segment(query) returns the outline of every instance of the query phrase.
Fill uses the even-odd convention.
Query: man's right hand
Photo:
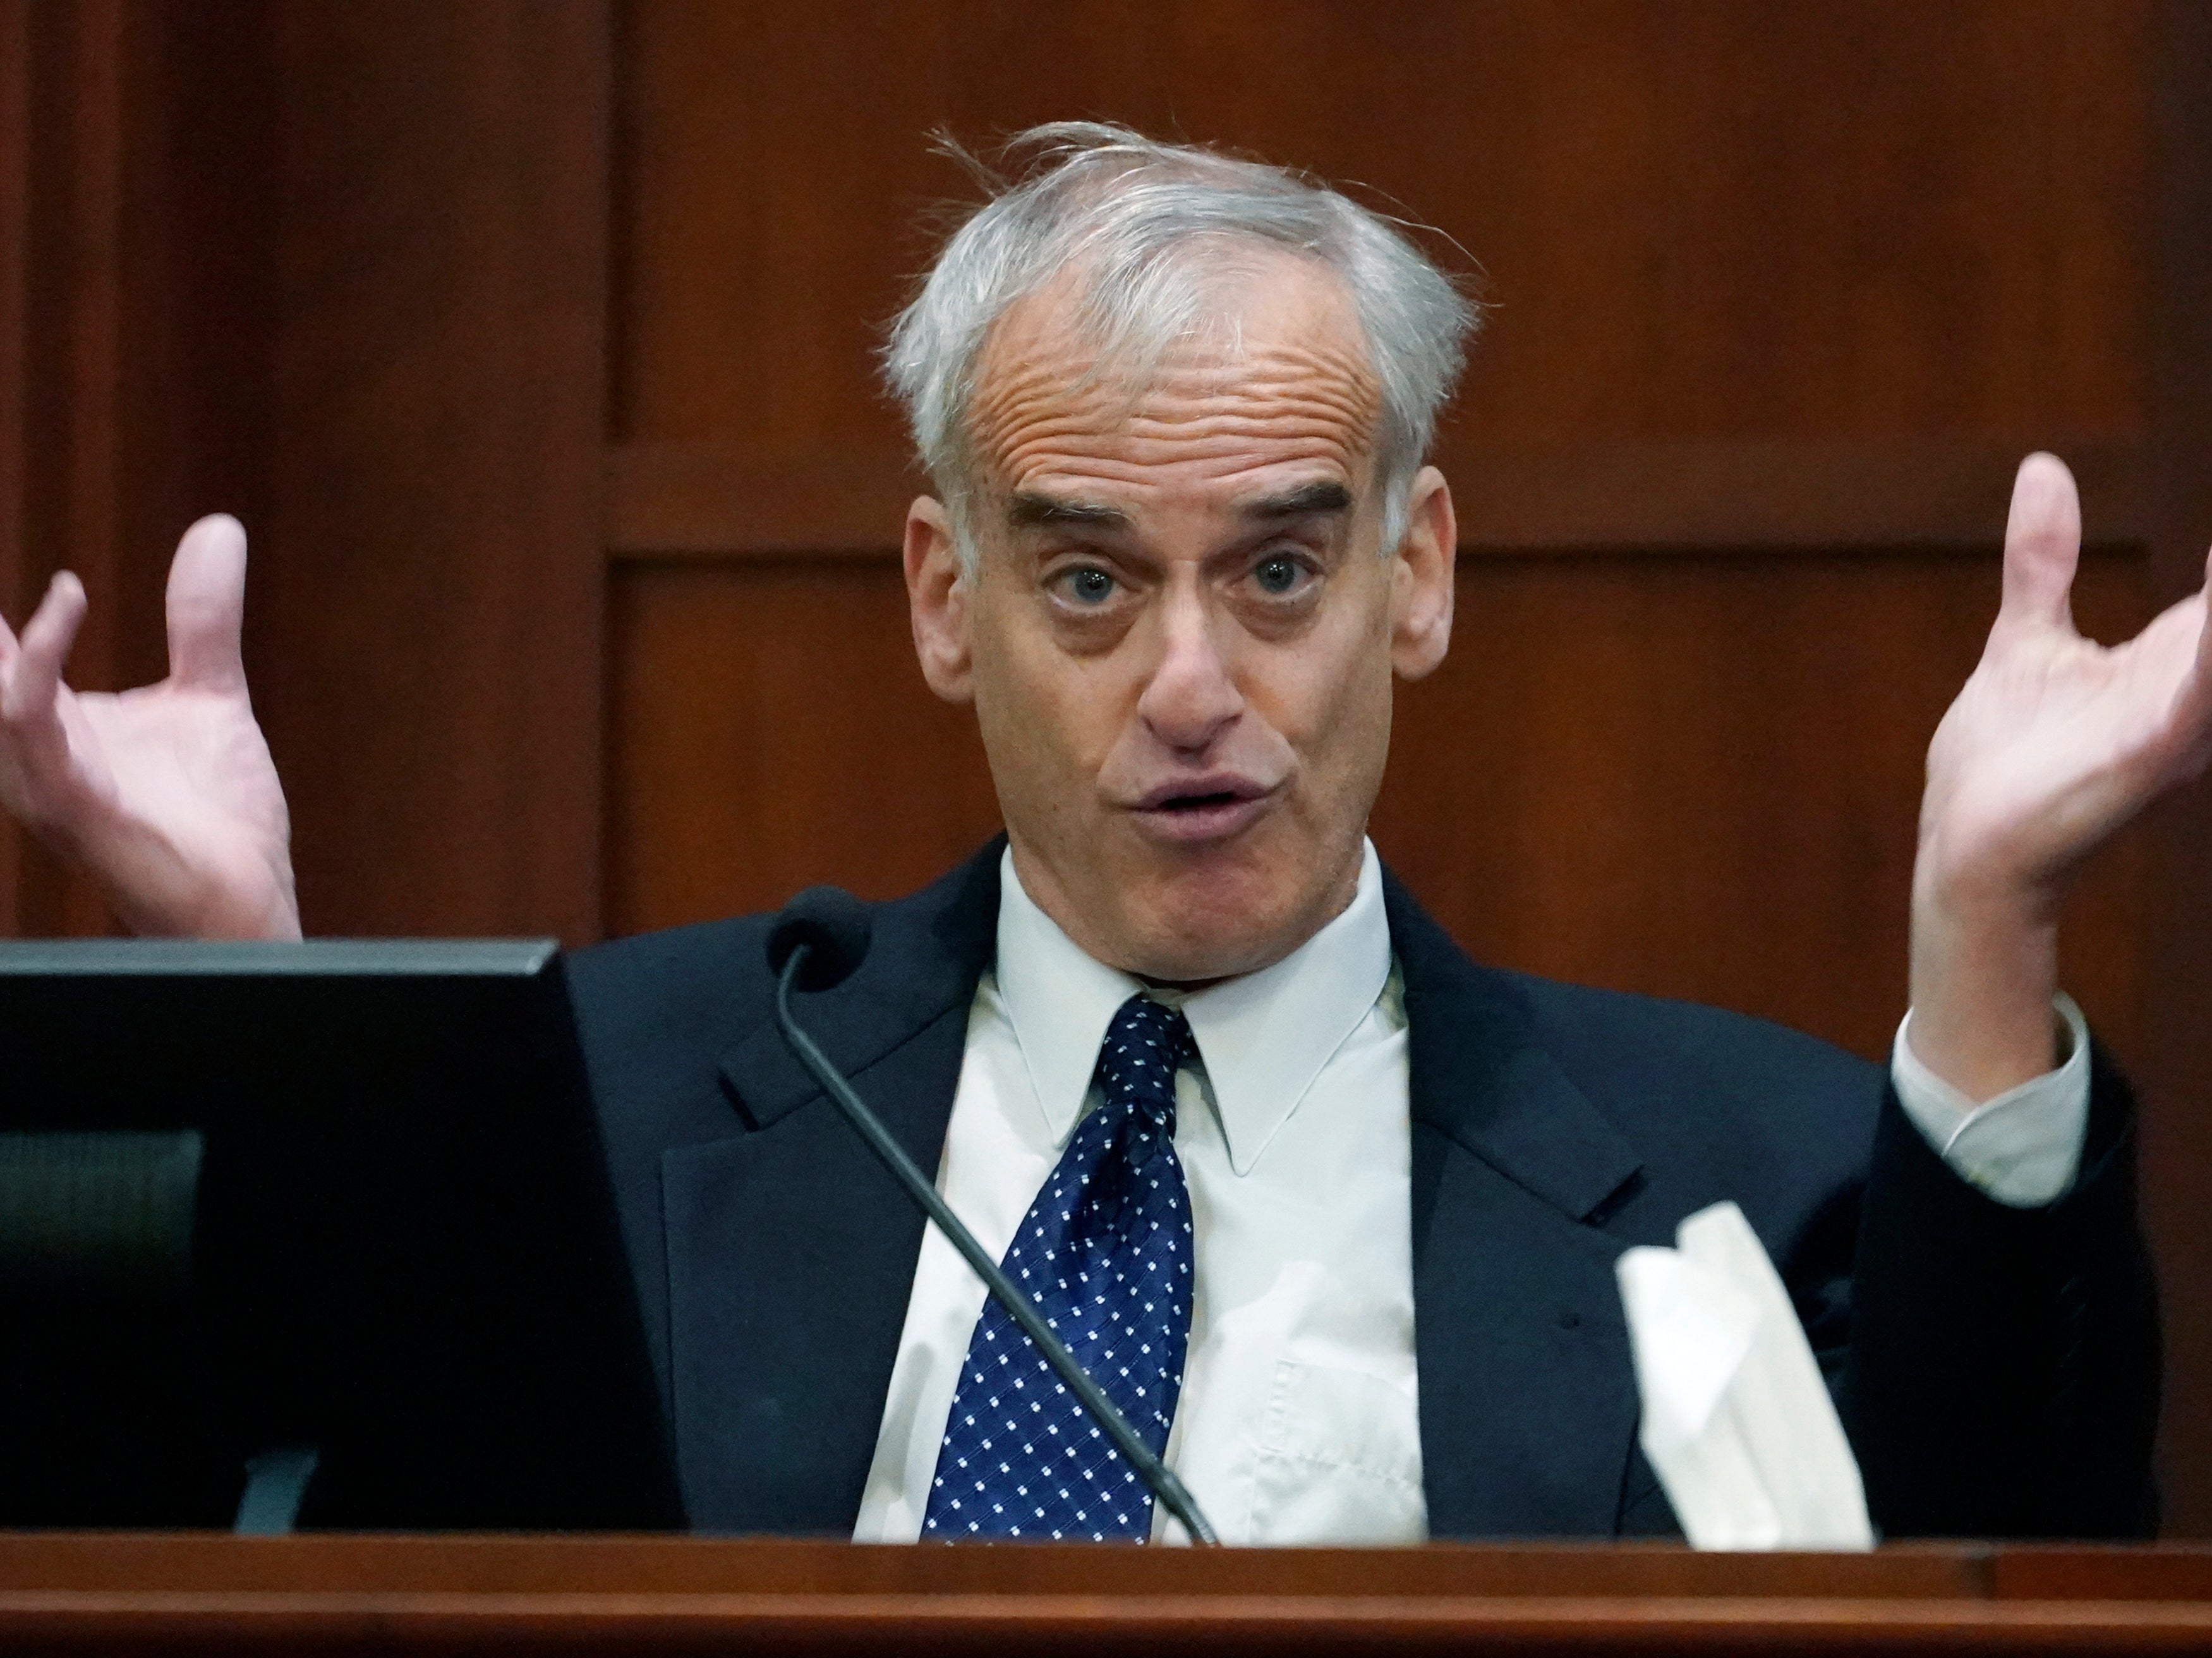
[[[58,574],[19,640],[0,621],[0,802],[44,841],[94,876],[122,920],[136,932],[216,938],[298,938],[301,930],[290,859],[289,815],[279,780],[250,702],[240,651],[246,561],[246,534],[236,519],[219,514],[198,520],[180,540],[166,588],[169,676],[159,683],[113,695],[74,693],[61,681],[62,668],[86,610],[85,592],[73,574]]]

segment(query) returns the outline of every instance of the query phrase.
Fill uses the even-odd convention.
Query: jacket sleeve
[[[2153,1534],[2158,1516],[2150,1462],[2158,1410],[2160,1360],[2155,1287],[2136,1218],[2132,1090],[2101,1048],[2093,1048],[2090,1114],[2080,1175],[2070,1191],[2044,1208],[2011,1209],[1985,1196],[1943,1164],[1886,1089],[1859,1218],[1838,1404],[1861,1466],[1875,1525],[1887,1536],[2129,1538]]]

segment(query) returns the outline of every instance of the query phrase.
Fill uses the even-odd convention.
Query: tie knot
[[[1131,997],[1117,1011],[1102,1044],[1097,1066],[1097,1080],[1107,1102],[1123,1102],[1155,1121],[1172,1122],[1176,1072],[1196,1048],[1188,1021],[1182,1011],[1167,1007],[1141,994]]]

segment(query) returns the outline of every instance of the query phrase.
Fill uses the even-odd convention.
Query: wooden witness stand
[[[0,1534],[0,1651],[180,1653],[956,1653],[1146,1654],[1370,1650],[1574,1653],[2149,1653],[2212,1649],[2212,1549],[1906,1545],[1868,1556],[1712,1556],[1661,1546],[1437,1546],[1419,1550],[1190,1551],[1043,1546],[957,1548],[869,1548],[835,1543],[607,1536],[307,1536],[258,1540],[203,1534]]]

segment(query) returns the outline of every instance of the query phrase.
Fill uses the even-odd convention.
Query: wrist
[[[1929,1070],[1978,1104],[2051,1070],[2059,1060],[2053,1008],[2057,986],[2057,896],[2038,885],[1985,878],[1944,879],[1926,869],[1926,859],[1915,880],[1910,967],[1912,1051]]]

